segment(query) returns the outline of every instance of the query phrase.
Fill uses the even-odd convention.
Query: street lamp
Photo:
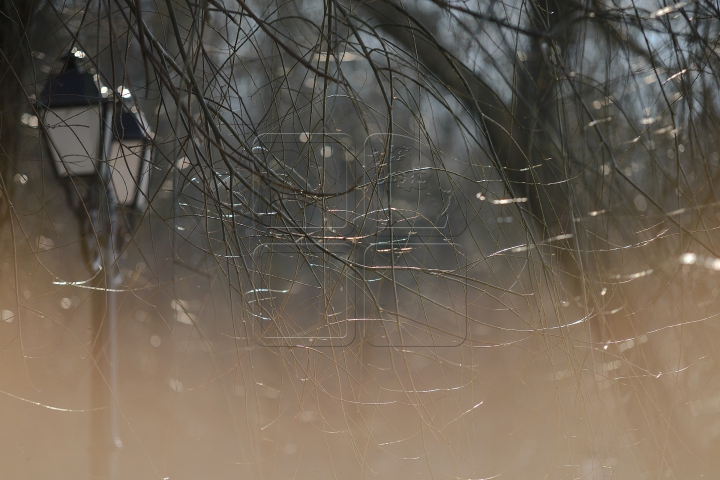
[[[91,184],[100,180],[111,195],[112,205],[144,210],[147,205],[153,135],[145,118],[136,106],[128,106],[124,100],[130,97],[129,92],[121,87],[117,96],[106,87],[100,86],[99,77],[85,72],[76,59],[84,57],[84,53],[76,51],[63,60],[63,66],[59,73],[51,76],[44,88],[40,97],[44,127],[56,172],[62,178],[84,178]]]
[[[116,295],[121,280],[117,263],[118,258],[117,217],[115,208],[120,206],[144,211],[147,205],[150,168],[152,134],[145,119],[137,107],[124,103],[131,93],[121,86],[116,94],[100,84],[99,76],[86,72],[78,62],[86,54],[75,49],[63,61],[61,70],[50,77],[43,89],[39,102],[42,108],[43,127],[57,174],[62,178],[72,179],[83,178],[90,191],[87,205],[90,222],[94,227],[101,217],[106,219],[109,228],[93,228],[93,231],[104,232],[100,244],[106,279],[104,291],[109,332],[110,389],[114,399],[111,403],[111,435],[113,444],[118,448],[123,447],[119,435],[117,402],[118,390],[117,303]],[[115,476],[117,456],[117,450],[111,456],[111,477]],[[106,215],[98,215],[103,194],[106,200]],[[95,235],[88,235],[91,242]]]

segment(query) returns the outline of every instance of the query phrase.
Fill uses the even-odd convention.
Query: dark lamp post
[[[153,135],[145,119],[137,107],[126,104],[124,100],[131,96],[127,89],[120,87],[117,95],[99,82],[99,76],[86,73],[76,60],[85,57],[84,52],[74,51],[63,60],[62,70],[52,75],[44,87],[38,103],[44,108],[41,116],[54,165],[60,178],[83,178],[89,188],[90,194],[86,204],[94,232],[104,232],[99,244],[106,282],[104,291],[109,338],[110,390],[115,400],[118,396],[119,354],[117,343],[117,293],[120,288],[121,278],[117,263],[119,251],[116,206],[143,210],[147,207]],[[118,450],[123,444],[119,435],[118,412],[117,404],[113,399],[110,410],[111,440]],[[111,455],[111,478],[116,477],[117,453],[116,449]],[[99,215],[103,197],[107,201],[106,215]],[[107,221],[106,229],[95,224]],[[94,243],[95,235],[87,235],[88,240]],[[101,263],[98,257],[97,269]]]

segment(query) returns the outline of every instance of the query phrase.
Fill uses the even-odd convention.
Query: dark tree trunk
[[[16,161],[15,154],[18,144],[21,110],[27,103],[21,88],[21,76],[30,54],[27,30],[33,15],[37,3],[33,0],[0,0],[0,191],[2,195],[2,201],[0,205],[0,218],[4,220],[8,212],[8,201],[12,187],[12,174]]]

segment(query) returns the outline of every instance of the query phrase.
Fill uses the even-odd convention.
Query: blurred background
[[[0,468],[3,478],[74,479],[265,479],[716,478],[720,473],[720,379],[717,374],[720,295],[718,112],[720,8],[716,2],[513,0],[298,0],[293,2],[234,0],[0,0]]]

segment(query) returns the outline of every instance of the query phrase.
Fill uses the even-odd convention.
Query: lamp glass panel
[[[145,145],[144,141],[126,141],[120,142],[115,139],[112,143],[108,160],[108,167],[111,173],[111,178],[116,197],[117,204],[122,205],[129,205],[133,203],[138,189]]]
[[[82,106],[57,108],[46,111],[45,120],[51,142],[50,150],[58,172],[61,177],[88,175],[94,174],[96,170],[95,164],[100,148],[100,136],[101,120],[98,106]]]

